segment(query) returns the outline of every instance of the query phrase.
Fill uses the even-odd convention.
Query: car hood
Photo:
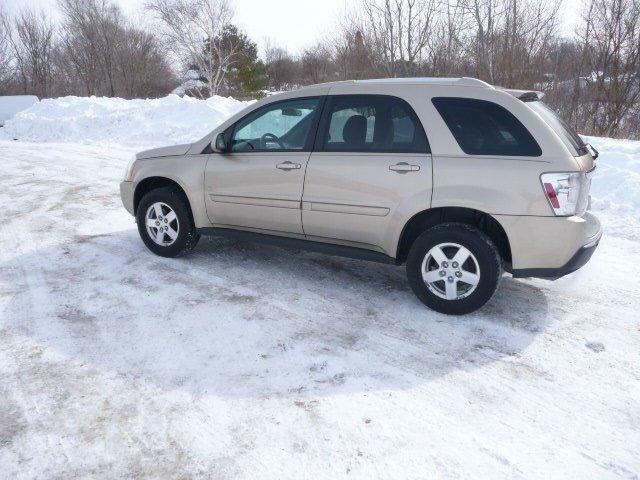
[[[147,150],[140,152],[136,154],[136,159],[146,159],[164,157],[185,155],[188,151],[192,144],[179,144],[181,145],[176,145],[157,148]]]

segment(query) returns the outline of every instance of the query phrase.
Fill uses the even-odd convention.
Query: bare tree
[[[465,72],[467,60],[463,55],[465,48],[465,34],[469,32],[471,24],[469,17],[464,15],[464,7],[463,2],[443,0],[440,4],[438,15],[439,19],[433,30],[433,44],[427,60],[428,64],[426,70],[428,74],[436,76],[452,76]]]
[[[294,88],[299,85],[300,70],[298,62],[292,57],[288,51],[273,44],[269,39],[265,39],[264,44],[264,52],[265,70],[269,86],[277,90],[289,88]]]
[[[498,22],[497,18],[505,12],[500,7],[500,0],[460,0],[460,4],[463,10],[465,17],[471,17],[471,28],[475,33],[468,45],[468,54],[475,57],[475,67],[474,76],[493,82],[496,70],[494,62],[495,57],[492,53],[497,51],[495,43],[498,36]]]
[[[54,26],[42,12],[38,13],[32,10],[24,9],[18,14],[13,23],[13,29],[5,17],[4,32],[9,32],[7,37],[11,52],[14,58],[21,91],[25,93],[33,93],[41,97],[45,97],[49,95],[53,83],[52,66],[52,59],[54,47],[54,36],[55,30]]]
[[[335,62],[338,68],[338,73],[341,79],[359,79],[370,78],[377,76],[376,63],[375,58],[369,46],[364,34],[357,23],[344,25],[333,42],[335,51]]]
[[[59,0],[59,4],[64,17],[62,41],[66,59],[71,64],[81,80],[87,95],[93,95],[98,93],[115,96],[114,73],[115,69],[113,64],[115,52],[121,39],[121,25],[123,21],[120,9],[112,4],[110,0]]]
[[[385,74],[392,77],[400,75],[408,76],[416,74],[417,66],[423,59],[431,41],[437,8],[437,0],[363,0],[362,32],[370,38],[371,46],[376,53]]]
[[[550,46],[557,39],[558,15],[561,0],[507,0],[505,24],[503,30],[502,54],[497,54],[502,58],[503,82],[505,86],[516,86],[532,88],[543,80],[540,71],[544,69],[549,58]]]
[[[149,0],[146,4],[146,8],[156,16],[163,26],[162,33],[167,47],[182,64],[186,68],[192,66],[197,69],[207,86],[207,94],[212,95],[217,94],[223,83],[227,74],[238,59],[240,47],[229,43],[227,37],[223,35],[225,27],[231,23],[234,13],[232,8],[227,0]]]
[[[551,42],[556,39],[558,9],[560,5],[560,0],[459,0],[458,4],[463,12],[460,20],[472,33],[467,45],[467,56],[474,59],[473,76],[508,87],[530,88],[543,80],[541,75],[548,58]]]
[[[303,83],[308,84],[314,84],[333,80],[333,60],[332,53],[329,47],[322,42],[318,42],[316,45],[304,51],[301,58],[301,62],[303,79]]]
[[[156,96],[160,94],[169,93],[175,86],[176,81],[165,54],[158,41],[151,33],[129,27],[122,32],[119,48],[115,52],[114,59],[116,86],[117,95],[127,98]]]
[[[11,26],[2,5],[0,5],[0,93],[5,93],[9,90],[12,72],[12,66],[10,50],[10,42],[9,44]]]
[[[578,34],[583,46],[582,62],[587,68],[586,80],[589,86],[590,96],[589,101],[583,104],[584,120],[589,133],[611,136],[624,132],[636,138],[640,133],[640,109],[638,105],[640,101],[640,0],[591,0],[583,16],[581,28]]]
[[[56,59],[61,92],[81,92],[87,95],[99,95],[133,97],[167,93],[173,80],[173,75],[169,67],[167,58],[154,35],[129,25],[119,7],[110,0],[59,0],[63,17],[60,52]]]

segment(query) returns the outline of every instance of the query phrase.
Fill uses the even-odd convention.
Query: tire
[[[407,276],[412,290],[423,304],[440,313],[452,315],[463,315],[481,308],[494,294],[498,286],[502,272],[501,258],[496,248],[487,235],[472,226],[456,223],[449,223],[439,225],[423,232],[413,243],[408,254],[406,265]],[[465,258],[467,252],[471,253],[462,264],[452,260]],[[423,265],[426,277],[426,281],[423,275]]]
[[[140,236],[147,248],[157,255],[164,257],[177,257],[185,254],[192,250],[198,243],[200,236],[196,231],[191,211],[187,200],[182,192],[173,187],[162,187],[150,191],[144,195],[139,204],[136,213],[136,220]],[[162,204],[161,211],[168,214],[161,219],[157,218],[153,219],[151,233],[147,227],[147,214],[154,215],[150,210],[156,212],[155,205]],[[168,233],[161,236],[167,243],[162,245],[154,241],[154,232],[158,232],[158,227],[154,226],[157,222],[162,228],[163,224],[172,235],[177,234],[173,239]],[[162,235],[156,233],[156,239]],[[170,214],[172,210],[176,218]],[[166,221],[170,218],[170,223]]]

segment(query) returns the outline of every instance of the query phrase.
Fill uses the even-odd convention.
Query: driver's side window
[[[231,152],[270,151],[303,151],[308,143],[308,138],[319,102],[319,97],[287,100],[268,105],[251,113],[237,123],[234,130],[231,142]]]

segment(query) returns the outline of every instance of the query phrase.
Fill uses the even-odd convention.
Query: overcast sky
[[[293,53],[297,53],[314,43],[314,41],[331,32],[340,16],[351,0],[232,0],[236,14],[235,20],[261,48],[264,44],[265,38],[270,38],[275,44],[286,48]],[[564,35],[570,35],[575,28],[581,0],[564,0],[561,16],[561,30]],[[57,9],[57,0],[0,0],[12,10],[18,9],[25,4],[43,8],[55,16]],[[142,6],[145,0],[116,0],[128,14],[141,22],[145,21]]]

